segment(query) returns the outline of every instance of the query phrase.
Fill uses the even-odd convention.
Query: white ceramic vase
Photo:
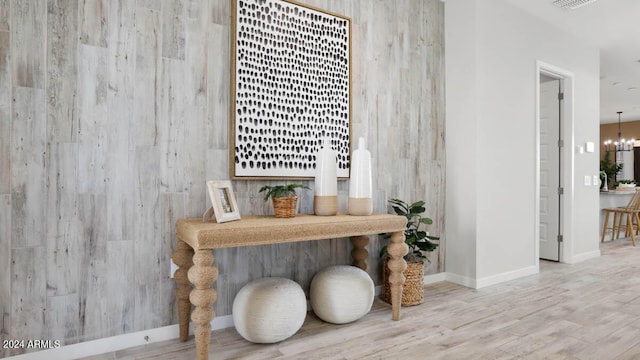
[[[314,214],[322,216],[327,216],[336,215],[338,206],[337,193],[337,154],[331,147],[329,139],[325,137],[323,146],[318,152],[316,158],[315,192],[314,195]]]
[[[364,137],[360,137],[359,142],[358,149],[353,151],[351,163],[351,174],[349,184],[349,192],[348,211],[350,215],[364,216],[371,215],[373,211],[372,196],[372,183],[371,160],[370,152],[366,148]]]

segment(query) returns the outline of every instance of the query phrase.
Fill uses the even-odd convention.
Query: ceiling
[[[600,49],[600,115],[601,123],[617,122],[618,118],[617,111],[622,111],[621,121],[640,120],[640,0],[600,0],[574,10],[564,10],[553,5],[553,0],[505,0],[514,6],[520,8],[573,35],[587,43]]]

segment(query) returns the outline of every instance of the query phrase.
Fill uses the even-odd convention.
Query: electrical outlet
[[[584,177],[584,185],[586,186],[590,186],[591,184],[591,176],[587,176],[589,175],[585,176]]]
[[[599,184],[600,179],[598,175],[593,175],[593,185],[598,186]]]
[[[178,269],[178,266],[174,263],[172,259],[170,259],[170,271],[169,278],[173,278],[174,276],[175,271],[179,270]]]

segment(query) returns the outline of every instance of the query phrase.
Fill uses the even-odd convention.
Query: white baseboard
[[[383,290],[383,286],[381,285],[377,285],[379,286],[375,286],[374,291],[374,293],[376,297],[381,295]],[[310,302],[308,300],[309,304],[308,309],[311,310]]]
[[[225,328],[235,327],[234,326],[233,315],[226,315],[224,316],[217,317],[211,322],[212,330],[226,329]],[[190,325],[190,335],[193,331],[193,329]]]
[[[444,273],[445,275],[445,281],[447,281],[460,285],[471,288],[476,288],[476,279],[452,273]]]
[[[476,289],[482,288],[518,278],[535,274],[539,273],[539,266],[530,266],[524,268],[498,274],[482,278],[476,280]]]
[[[483,278],[476,279],[452,273],[445,273],[437,274],[439,279],[443,274],[445,279],[440,281],[447,281],[471,288],[477,289],[493,285],[518,278],[535,274],[539,272],[538,266],[531,266],[525,268],[494,275]]]
[[[596,250],[594,251],[588,252],[576,255],[575,255],[569,260],[569,264],[573,264],[588,260],[594,258],[600,257],[602,255],[601,254],[600,250]]]
[[[11,357],[9,359],[22,360],[63,360],[74,359],[102,354],[152,343],[176,339],[179,337],[179,325],[172,325],[163,327],[131,333],[74,344],[62,346],[58,348],[36,351]],[[213,331],[234,326],[232,315],[216,317],[211,323]],[[190,334],[193,334],[193,324],[190,322]]]
[[[447,281],[447,273],[443,272],[435,274],[433,274],[424,276],[424,277],[423,281],[424,285],[432,284],[440,282]]]

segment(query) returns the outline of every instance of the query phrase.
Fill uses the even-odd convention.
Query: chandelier
[[[626,140],[622,138],[621,127],[621,117],[622,111],[618,111],[618,134],[617,141],[613,142],[609,139],[604,142],[606,152],[614,151],[619,152],[628,151],[632,151],[634,146],[635,141],[632,139]]]

